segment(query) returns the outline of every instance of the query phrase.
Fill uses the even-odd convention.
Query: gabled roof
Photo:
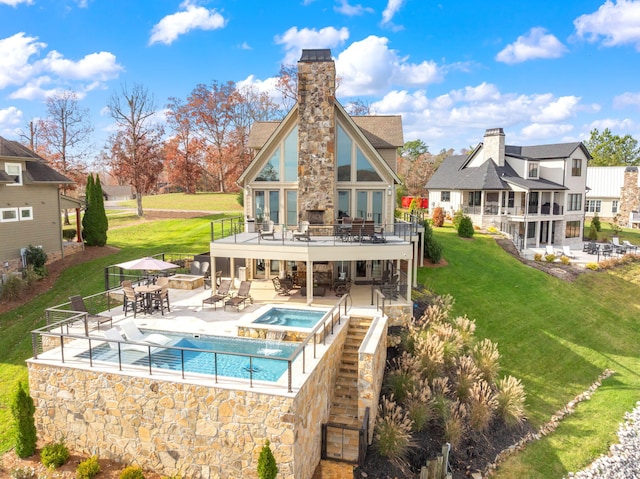
[[[582,149],[588,159],[592,158],[588,150],[582,142],[573,142],[571,143],[565,143],[529,146],[521,146],[505,145],[505,155],[520,158],[527,158],[539,160],[565,158],[570,157],[576,149]]]
[[[26,166],[26,171],[24,171],[24,181],[27,183],[43,183],[66,184],[72,184],[75,182],[58,172],[48,165],[47,161],[28,148],[15,141],[7,140],[0,136],[0,159],[7,161],[15,160],[24,161]],[[3,180],[3,176],[8,176],[4,172],[0,178],[0,182],[13,182],[12,178],[8,177],[10,181]]]
[[[44,160],[39,161],[27,161],[26,163],[25,182],[40,183],[68,184],[72,184],[75,182],[55,170],[48,165]]]
[[[7,140],[0,136],[0,157],[6,157],[25,160],[44,160],[38,155],[34,152],[26,147],[15,141]]]

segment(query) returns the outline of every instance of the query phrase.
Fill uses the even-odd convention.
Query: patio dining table
[[[145,285],[139,286],[134,289],[136,293],[143,294],[145,299],[144,303],[145,313],[153,313],[153,302],[152,300],[153,294],[161,290],[163,286],[152,284],[148,284],[150,285]]]

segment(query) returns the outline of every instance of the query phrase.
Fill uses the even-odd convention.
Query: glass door
[[[360,260],[356,262],[356,268],[355,281],[369,282],[374,279],[382,277],[383,262],[382,260]]]
[[[356,193],[356,217],[362,217],[369,220],[374,220],[376,225],[380,225],[383,221],[384,201],[384,190],[358,190]]]

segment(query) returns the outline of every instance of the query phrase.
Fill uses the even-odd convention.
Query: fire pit
[[[169,277],[169,288],[189,290],[196,289],[204,285],[204,276],[198,275],[181,274],[177,274]]]

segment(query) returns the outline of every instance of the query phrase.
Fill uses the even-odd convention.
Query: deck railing
[[[341,317],[348,312],[347,301],[348,295],[344,295],[338,301],[322,318],[295,350],[287,358],[279,358],[272,356],[205,349],[162,345],[122,340],[111,340],[93,331],[89,332],[85,313],[70,311],[70,303],[65,303],[46,310],[47,326],[32,331],[32,342],[33,356],[36,360],[43,351],[59,347],[61,363],[65,363],[65,348],[71,340],[87,340],[89,366],[93,368],[93,348],[96,343],[102,343],[106,342],[118,344],[118,368],[121,372],[124,365],[139,370],[139,366],[122,362],[122,344],[131,344],[147,347],[148,374],[153,375],[153,370],[172,371],[152,364],[151,358],[152,350],[173,350],[179,352],[181,359],[181,375],[184,380],[186,376],[184,357],[185,351],[214,354],[214,381],[218,384],[218,355],[228,355],[246,357],[249,362],[249,385],[253,388],[253,360],[259,358],[283,361],[287,362],[288,375],[287,382],[287,392],[292,392],[293,373],[291,365],[300,353],[302,357],[302,374],[306,374],[306,353],[307,347],[312,346],[313,358],[317,360],[317,352],[316,347],[318,343],[326,344],[326,337],[334,334],[335,325],[340,325]],[[73,325],[85,320],[85,335],[70,332]],[[94,296],[104,295],[104,292]],[[88,296],[85,300],[93,298]]]

